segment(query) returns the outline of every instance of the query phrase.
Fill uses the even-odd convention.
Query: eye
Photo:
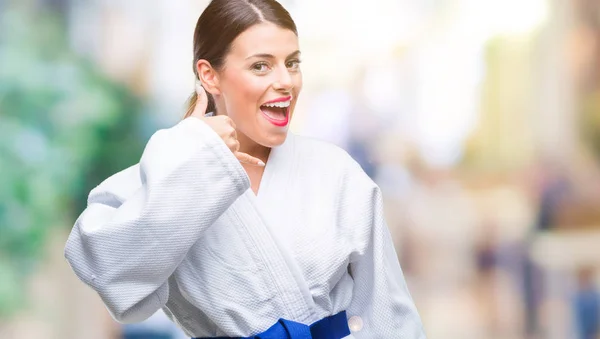
[[[294,60],[290,60],[286,63],[286,67],[292,70],[298,70],[300,66],[301,60],[297,59],[292,59]]]
[[[252,70],[261,73],[263,73],[269,70],[269,66],[267,63],[263,62],[260,62],[256,63],[251,66]]]

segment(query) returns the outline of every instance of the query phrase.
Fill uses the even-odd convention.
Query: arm
[[[142,321],[150,316],[165,304],[168,298],[168,278],[182,261],[189,249],[235,200],[250,187],[248,178],[242,167],[216,133],[201,120],[194,118],[187,118],[172,128],[155,133],[148,143],[140,161],[139,176],[134,173],[136,166],[113,176],[91,191],[88,201],[88,206],[78,218],[66,244],[65,257],[78,277],[84,282],[98,292],[111,314],[117,321],[126,323]]]
[[[355,168],[355,177],[348,189],[352,191],[347,203],[346,221],[361,231],[357,236],[358,250],[352,253],[350,260],[350,272],[354,280],[353,300],[348,310],[348,315],[360,317],[350,321],[351,328],[354,320],[359,320],[355,324],[361,329],[352,333],[357,339],[380,338],[424,339],[425,335],[419,315],[407,288],[405,280],[394,249],[392,240],[383,215],[383,205],[380,191],[376,184],[372,182],[360,168]]]

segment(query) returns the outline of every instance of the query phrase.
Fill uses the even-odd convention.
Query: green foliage
[[[0,11],[0,318],[9,315],[25,302],[23,283],[39,259],[49,232],[56,227],[71,227],[76,216],[85,206],[87,194],[92,187],[111,174],[136,162],[144,146],[137,129],[141,108],[140,101],[124,87],[111,81],[90,63],[69,50],[66,31],[59,15],[23,8]]]

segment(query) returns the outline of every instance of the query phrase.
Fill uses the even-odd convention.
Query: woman
[[[143,321],[160,308],[191,337],[314,338],[425,338],[421,323],[407,288],[383,217],[380,190],[344,151],[334,146],[287,133],[302,84],[296,27],[288,12],[275,0],[213,0],[199,18],[194,35],[194,70],[200,84],[184,120],[172,128],[159,131],[148,142],[139,164],[113,175],[90,192],[87,208],[77,220],[66,245],[65,256],[79,278],[98,292],[114,318],[125,323]]]

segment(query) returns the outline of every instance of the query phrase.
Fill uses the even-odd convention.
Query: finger
[[[201,81],[196,81],[196,89],[197,99],[193,114],[194,115],[199,116],[203,116],[205,115],[208,104],[208,98],[205,90],[202,86],[200,82]]]
[[[232,151],[234,153],[238,152],[240,148],[240,144],[238,140],[234,139],[229,142],[229,147]]]
[[[259,159],[251,156],[245,153],[239,152],[235,152],[234,154],[239,161],[246,164],[259,166],[264,167],[265,163]]]
[[[223,117],[224,121],[234,128],[235,129],[236,129],[236,125],[234,121],[229,116],[223,115]]]

